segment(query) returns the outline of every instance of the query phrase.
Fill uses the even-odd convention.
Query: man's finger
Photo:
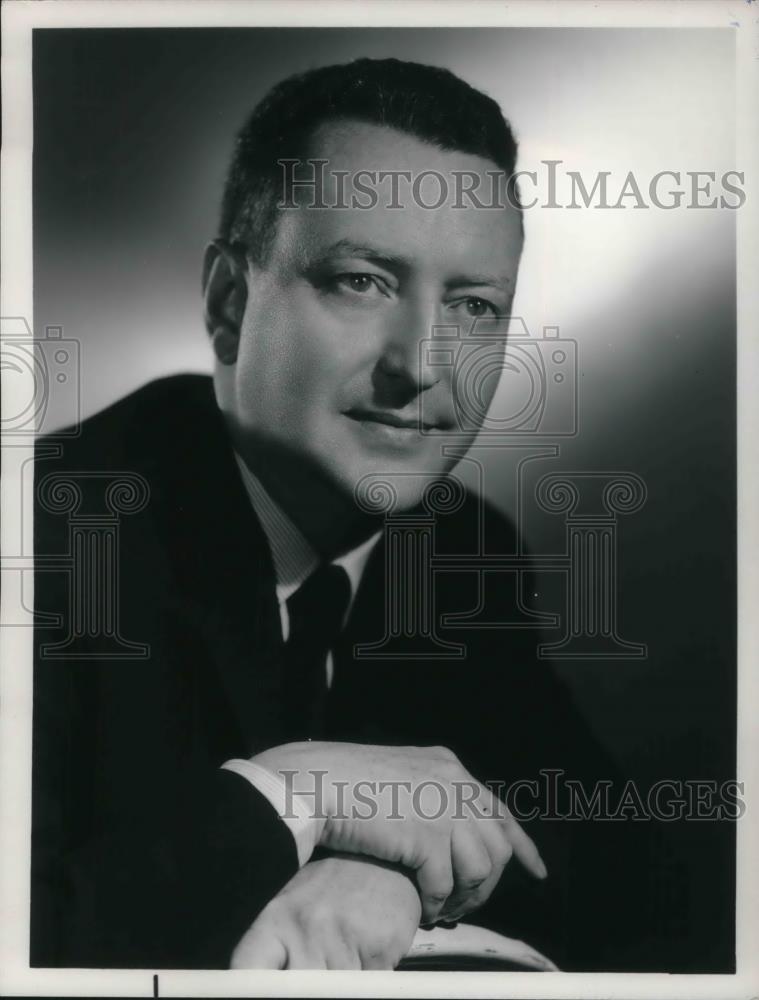
[[[489,855],[490,869],[488,877],[475,889],[465,897],[456,890],[446,905],[444,915],[453,920],[459,919],[467,913],[483,905],[489,898],[501,878],[504,869],[513,853],[513,848],[499,822],[492,819],[478,823],[478,832],[481,836],[482,845]]]
[[[540,879],[546,878],[548,873],[545,865],[535,844],[522,828],[514,817],[507,811],[507,815],[501,819],[502,825],[512,846],[515,855],[530,872]]]
[[[497,821],[486,817],[480,821],[484,824],[497,823],[505,833],[515,855],[528,871],[540,879],[546,878],[548,873],[537,847],[513,816],[503,801],[483,786],[483,796],[480,801],[486,814],[498,817]]]
[[[486,846],[477,830],[473,829],[471,824],[454,821],[451,842],[451,851],[454,880],[454,891],[456,896],[464,898],[475,892],[488,878],[492,869],[492,861]]]
[[[494,871],[497,872],[497,880],[514,853],[514,849],[503,825],[499,820],[491,816],[479,822],[478,827],[484,845],[489,852]]]
[[[428,923],[435,921],[453,890],[454,884],[451,862],[450,849],[446,844],[446,850],[436,852],[428,857],[417,871],[417,883],[422,904],[422,921]]]

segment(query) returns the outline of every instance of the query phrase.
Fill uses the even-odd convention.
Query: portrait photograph
[[[2,334],[2,667],[0,671],[0,989],[16,996],[478,996],[751,997],[757,994],[757,511],[757,106],[759,15],[752,3],[343,3],[22,1],[3,5]]]

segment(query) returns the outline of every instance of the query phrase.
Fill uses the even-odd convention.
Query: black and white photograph
[[[757,840],[757,421],[759,8],[753,2],[311,3],[27,0],[3,4],[2,333],[2,668],[0,672],[0,993],[23,996],[759,996]]]

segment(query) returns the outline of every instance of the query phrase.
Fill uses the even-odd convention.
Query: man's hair
[[[219,232],[221,238],[244,245],[246,254],[261,264],[266,258],[276,235],[277,204],[282,200],[283,169],[278,160],[306,159],[313,134],[321,124],[340,121],[356,121],[395,128],[445,150],[466,152],[492,161],[510,178],[515,168],[517,145],[509,125],[496,102],[446,69],[393,59],[362,59],[346,64],[323,67],[290,77],[274,86],[258,104],[238,134],[224,189]]]

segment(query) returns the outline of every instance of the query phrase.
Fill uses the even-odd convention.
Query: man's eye
[[[475,318],[486,316],[497,316],[497,311],[494,305],[487,300],[474,296],[468,296],[457,304],[463,306],[468,316]]]
[[[364,295],[373,291],[381,291],[376,278],[370,274],[357,272],[337,275],[334,281],[335,287],[343,289],[348,289],[353,292]]]

